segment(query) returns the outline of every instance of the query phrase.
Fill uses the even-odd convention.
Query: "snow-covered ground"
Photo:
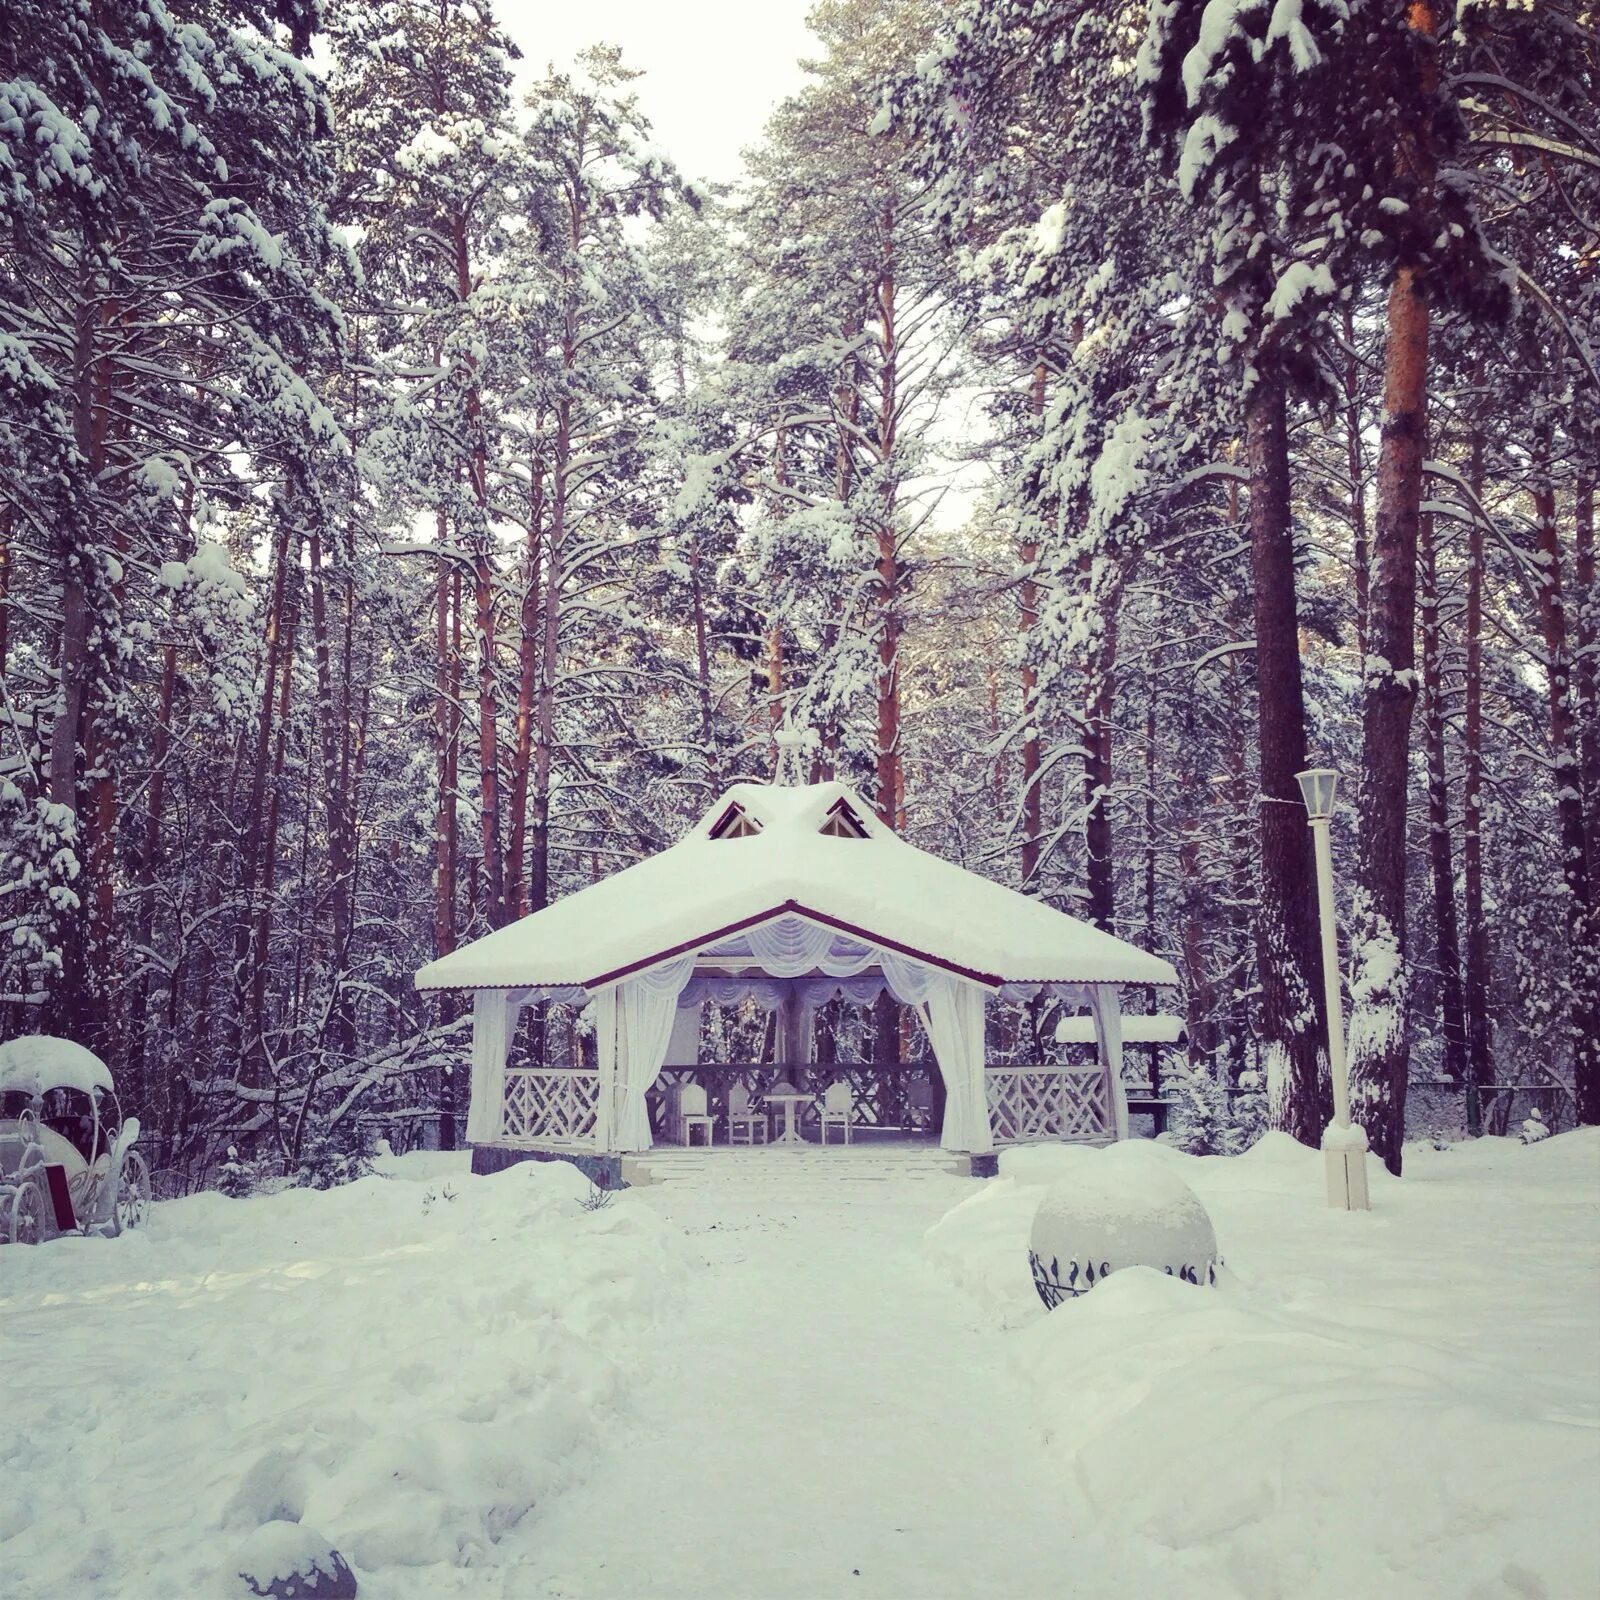
[[[675,1308],[688,1258],[679,1233],[637,1202],[585,1211],[590,1184],[567,1165],[523,1165],[492,1179],[471,1179],[457,1158],[418,1156],[339,1190],[236,1200],[211,1193],[155,1206],[146,1228],[115,1240],[66,1240],[0,1252],[0,1335],[5,1387],[0,1456],[0,1585],[12,1599],[203,1600],[233,1594],[232,1568],[251,1531],[273,1518],[302,1519],[328,1536],[362,1576],[362,1595],[408,1597],[520,1591],[500,1570],[527,1562],[539,1549],[529,1512],[560,1491],[607,1429],[659,1317]]]
[[[1443,1149],[1407,1147],[1407,1178],[1397,1183],[1371,1162],[1372,1213],[1331,1213],[1319,1203],[1320,1158],[1276,1134],[1241,1158],[1191,1158],[1162,1145],[1138,1141],[1102,1151],[1028,1150],[1003,1158],[1002,1175],[931,1230],[928,1248],[992,1327],[1014,1329],[1003,1345],[1031,1391],[1037,1427],[1086,1516],[1113,1538],[1165,1554],[1174,1592],[1276,1597],[1376,1595],[1451,1600],[1570,1600],[1600,1591],[1600,1130],[1585,1130],[1531,1146],[1497,1138]],[[1164,1166],[1187,1181],[1211,1211],[1226,1264],[1216,1291],[1200,1291],[1145,1269],[1113,1275],[1083,1299],[1044,1316],[1028,1275],[1025,1241],[1044,1183],[1088,1165]]]
[[[1153,1145],[1009,1154],[1002,1179],[982,1185],[944,1173],[935,1157],[874,1150],[716,1153],[594,1212],[570,1168],[530,1166],[474,1180],[446,1157],[412,1157],[344,1190],[235,1201],[212,1195],[157,1206],[143,1235],[0,1252],[0,1331],[8,1395],[0,1445],[0,1569],[8,1596],[188,1600],[227,1595],[238,1556],[272,1518],[301,1518],[345,1553],[368,1600],[471,1596],[713,1600],[1180,1595],[1187,1600],[1368,1595],[1466,1600],[1577,1600],[1600,1581],[1600,1135],[1582,1132],[1529,1148],[1500,1141],[1412,1154],[1405,1183],[1376,1179],[1369,1217],[1326,1212],[1317,1156],[1272,1138],[1243,1159],[1198,1161]],[[1045,1181],[1080,1162],[1166,1164],[1193,1185],[1212,1212],[1227,1266],[1215,1291],[1128,1271],[1046,1317],[1028,1281],[1025,1236]]]

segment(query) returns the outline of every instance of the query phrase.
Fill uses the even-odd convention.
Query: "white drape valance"
[[[788,979],[762,974],[721,975],[695,974],[678,997],[680,1012],[710,1002],[730,1007],[752,1001],[766,1011],[777,1011],[789,996],[795,996],[808,1016],[831,1001],[840,998],[857,1005],[871,1004],[889,984],[881,971],[874,969],[843,977],[805,977]]]

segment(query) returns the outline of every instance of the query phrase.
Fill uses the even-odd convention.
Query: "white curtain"
[[[474,993],[471,1078],[467,1138],[470,1143],[494,1142],[502,1134],[506,1057],[520,1001],[499,990],[479,990]]]
[[[616,1086],[617,1082],[617,1034],[618,988],[614,985],[596,992],[592,1002],[596,1044],[597,1086],[595,1141],[598,1150],[608,1152],[615,1150],[614,1132],[617,1124]]]
[[[595,995],[599,1100],[595,1142],[603,1150],[631,1151],[649,1149],[652,1139],[645,1097],[664,1064],[677,1013],[679,997],[693,970],[696,953],[690,952],[598,991]]]
[[[946,1111],[941,1137],[942,1148],[972,1152],[990,1152],[994,1146],[986,1096],[984,1034],[985,990],[946,973],[929,973],[923,1002],[915,1007],[929,1038],[946,1087]]]
[[[1094,985],[1089,994],[1096,1028],[1099,1059],[1106,1075],[1116,1138],[1120,1141],[1128,1138],[1128,1105],[1123,1075],[1120,998],[1118,989],[1112,985]]]

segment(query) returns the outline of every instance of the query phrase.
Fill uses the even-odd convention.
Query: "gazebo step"
[[[672,1183],[730,1191],[745,1189],[767,1193],[777,1189],[835,1194],[840,1188],[858,1185],[870,1188],[891,1180],[931,1180],[971,1174],[972,1157],[938,1150],[809,1146],[804,1149],[769,1147],[706,1150],[669,1147],[622,1158],[621,1179],[631,1186]]]

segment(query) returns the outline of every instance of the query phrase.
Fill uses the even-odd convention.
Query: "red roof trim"
[[[583,987],[592,989],[606,985],[663,961],[699,948],[710,942],[785,914],[799,914],[819,923],[946,970],[987,987],[998,988],[1005,980],[995,975],[983,973],[814,910],[792,898],[773,907],[583,981]]]
[[[1145,977],[1112,979],[1059,977],[1041,978],[995,978],[974,974],[975,980],[996,988],[1011,986],[1024,987],[1028,986],[1125,987],[1177,988],[1181,986],[1178,980],[1157,980]],[[475,992],[501,992],[582,989],[600,980],[578,980],[545,984],[532,979],[513,983],[482,984],[463,981],[445,984],[414,985],[418,993]],[[918,954],[918,958],[964,975],[964,969],[930,956]],[[652,957],[645,965],[664,958]],[[624,975],[638,968],[622,969]],[[874,940],[886,944],[887,940]]]

